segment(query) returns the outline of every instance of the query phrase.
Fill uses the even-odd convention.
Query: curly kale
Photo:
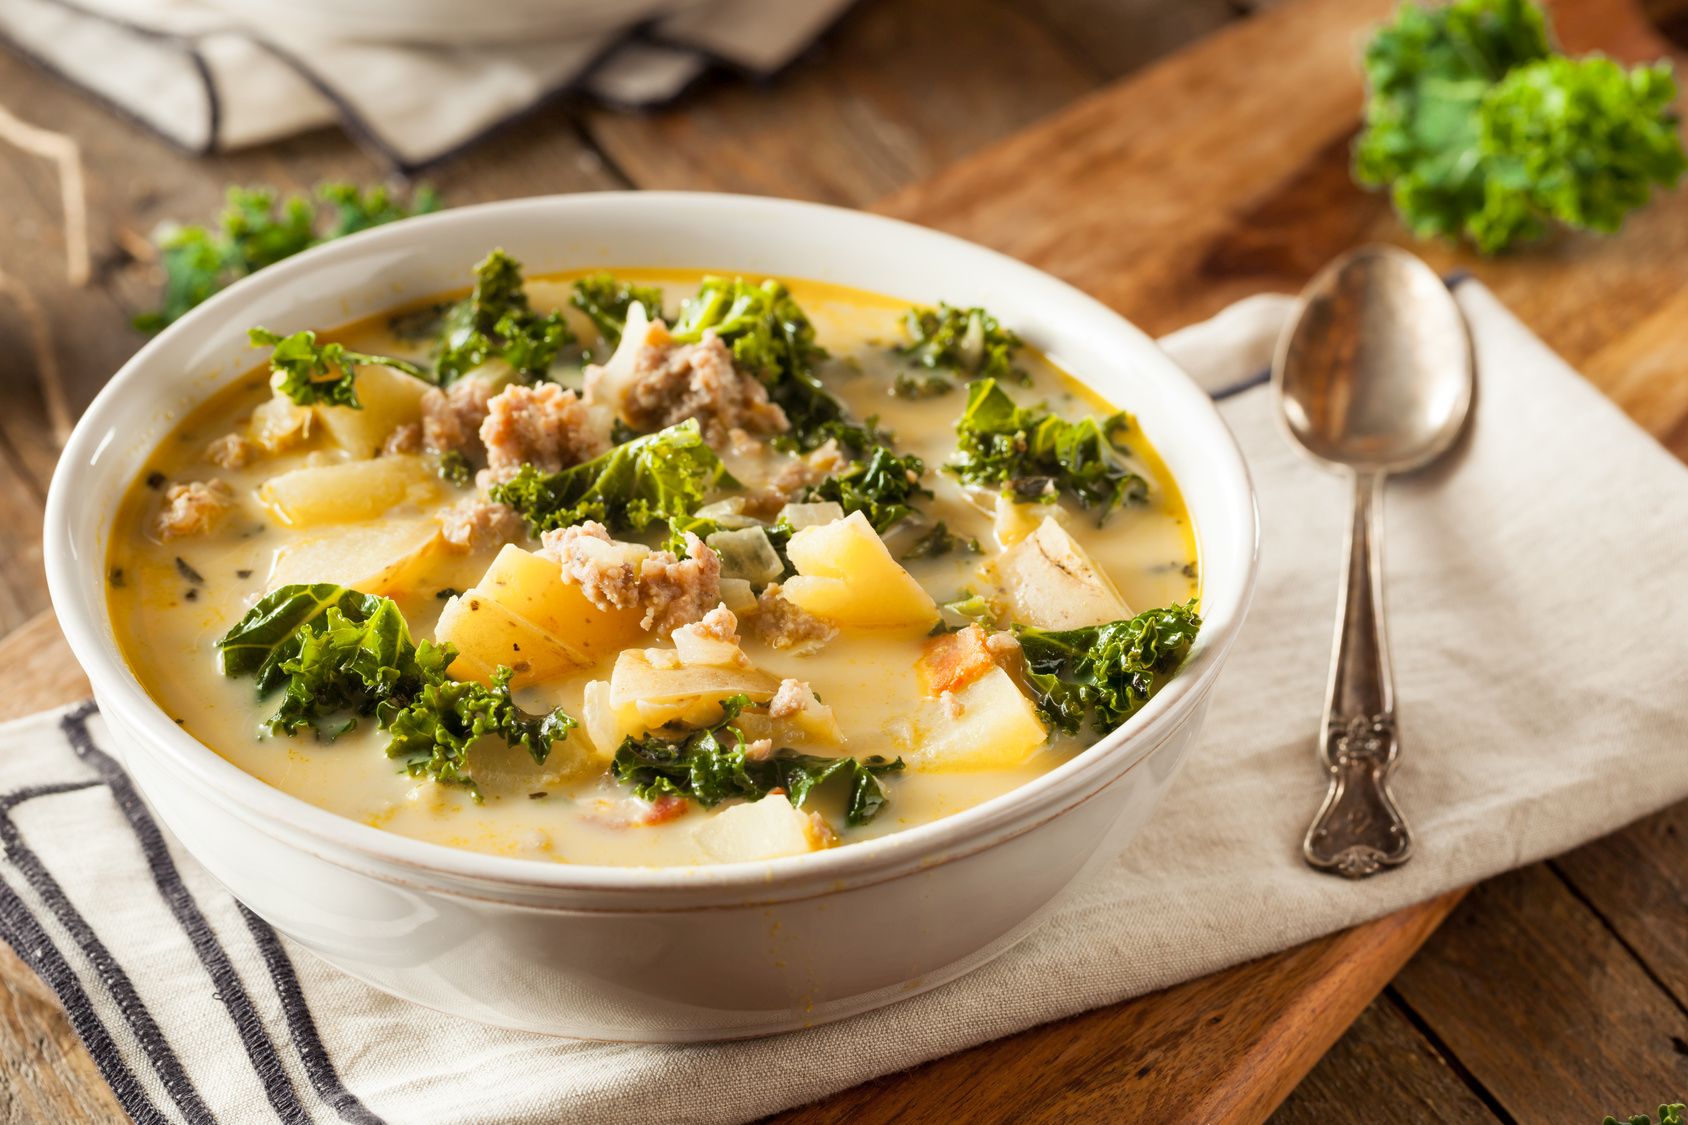
[[[815,366],[828,355],[816,342],[813,325],[782,283],[771,279],[754,284],[740,278],[706,277],[697,295],[685,301],[671,334],[681,343],[696,342],[711,329],[731,350],[736,368],[755,375],[766,386],[771,400],[782,407],[791,425],[790,437],[802,450],[814,449],[827,439],[815,435],[818,426],[845,418],[843,406],[824,387],[814,373]]]
[[[1193,603],[1146,611],[1128,620],[1061,631],[1050,631],[1017,625],[1013,628],[1025,658],[1027,684],[1032,688],[1038,710],[1048,725],[1076,735],[1087,723],[1098,736],[1114,730],[1151,699],[1181,666],[1202,624]]]
[[[969,384],[967,403],[957,424],[958,453],[945,468],[965,483],[999,487],[1019,501],[1053,502],[1063,491],[1087,508],[1097,508],[1099,525],[1121,506],[1146,502],[1148,483],[1121,460],[1118,436],[1129,424],[1119,413],[1101,421],[1091,416],[1072,423],[1044,410],[1019,407],[994,379],[985,378]]]
[[[666,796],[687,797],[709,808],[731,798],[758,799],[780,788],[794,806],[801,806],[815,789],[834,778],[847,778],[846,823],[854,827],[871,821],[888,801],[880,776],[904,769],[902,759],[813,756],[783,748],[768,758],[758,760],[746,757],[747,740],[735,720],[750,703],[748,696],[738,695],[722,701],[723,717],[714,725],[671,740],[654,733],[640,738],[628,737],[616,753],[610,770],[616,779],[632,786],[636,795],[648,800]]]
[[[407,205],[382,185],[363,191],[350,184],[332,183],[319,185],[314,194],[330,207],[321,210],[307,197],[295,195],[280,200],[272,189],[229,187],[225,207],[215,226],[187,225],[168,228],[156,237],[164,280],[161,307],[134,317],[134,328],[147,333],[156,333],[229,283],[319,243],[415,214],[438,210],[441,201],[430,187],[418,187]]]
[[[904,561],[916,559],[940,557],[956,550],[980,555],[984,549],[976,538],[962,537],[951,532],[944,521],[940,521],[917,539],[899,557]]]
[[[1626,69],[1606,57],[1571,59],[1556,53],[1542,10],[1529,0],[1458,0],[1445,6],[1403,5],[1394,21],[1379,30],[1366,49],[1365,66],[1369,89],[1365,129],[1355,144],[1354,174],[1362,185],[1388,189],[1400,218],[1420,237],[1468,238],[1483,253],[1495,253],[1542,236],[1553,224],[1608,233],[1618,230],[1626,214],[1648,203],[1655,186],[1673,186],[1687,166],[1672,107],[1676,91],[1668,62]]]
[[[960,308],[942,302],[936,309],[910,308],[904,318],[904,328],[909,342],[897,349],[901,355],[926,368],[952,370],[969,379],[982,377],[1028,382],[1027,374],[1013,363],[1013,357],[1023,343],[1017,334],[1001,325],[995,317],[980,307]],[[917,384],[911,380],[907,386],[921,397],[945,392],[929,381]],[[897,393],[902,393],[903,381],[899,375]]]
[[[509,693],[510,668],[499,668],[491,685],[450,680],[445,672],[457,655],[454,646],[412,641],[406,621],[393,600],[330,583],[283,586],[262,598],[216,644],[222,675],[254,678],[260,700],[281,691],[279,707],[261,726],[267,733],[293,735],[307,728],[326,741],[354,729],[360,719],[374,714],[378,728],[389,732],[388,756],[401,760],[410,774],[467,787],[480,797],[466,766],[468,749],[480,736],[497,735],[543,762],[554,743],[567,737],[576,722],[561,710],[530,716],[516,707]]]
[[[934,494],[919,483],[925,469],[923,460],[915,455],[898,455],[887,444],[874,444],[864,457],[853,460],[845,469],[806,489],[804,501],[834,501],[840,504],[846,515],[856,511],[863,512],[876,531],[882,534],[899,521],[915,512],[912,501],[921,497],[930,497]]]
[[[515,509],[526,520],[533,535],[595,519],[613,532],[642,531],[656,520],[674,520],[692,516],[718,485],[736,484],[704,439],[695,420],[687,421],[616,446],[593,460],[553,473],[544,473],[524,464],[515,477],[492,488],[490,497]]]
[[[249,338],[253,347],[271,346],[270,366],[275,378],[275,388],[299,405],[321,404],[361,409],[362,405],[356,393],[354,368],[359,365],[382,365],[420,379],[428,379],[427,372],[413,363],[397,358],[353,351],[336,342],[318,344],[314,330],[304,330],[284,337],[263,327],[249,329]]]
[[[572,305],[586,315],[599,331],[607,349],[613,349],[620,341],[630,308],[634,304],[642,305],[649,319],[657,319],[663,315],[663,296],[660,288],[624,282],[604,271],[576,281],[570,299]]]
[[[541,315],[531,308],[519,263],[502,250],[493,250],[475,269],[475,283],[469,296],[452,307],[445,316],[443,332],[436,349],[436,380],[442,385],[449,384],[490,360],[501,360],[525,380],[544,378],[559,350],[575,339],[560,311]]]

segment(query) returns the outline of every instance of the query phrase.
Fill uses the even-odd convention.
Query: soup
[[[644,270],[524,279],[516,262],[496,251],[476,268],[474,288],[322,334],[252,332],[271,360],[192,410],[155,451],[118,511],[108,562],[110,614],[131,667],[158,704],[193,737],[267,784],[362,823],[449,846],[544,861],[622,865],[677,865],[756,860],[839,846],[936,820],[1003,793],[1054,767],[1124,722],[1178,670],[1199,627],[1194,539],[1178,492],[1143,433],[980,309],[929,308],[831,285]]]

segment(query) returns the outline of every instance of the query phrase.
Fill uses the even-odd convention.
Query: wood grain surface
[[[1381,200],[1354,189],[1345,166],[1361,93],[1354,59],[1366,27],[1387,13],[1390,0],[1285,0],[1256,15],[1209,0],[869,0],[809,58],[767,85],[712,79],[673,109],[634,117],[563,104],[535,115],[431,176],[451,202],[613,187],[682,187],[753,191],[864,205],[890,193],[881,209],[995,245],[1078,283],[1153,331],[1168,331],[1253,291],[1295,288],[1331,255],[1363,239],[1405,240]],[[1284,1122],[1375,1115],[1391,1120],[1597,1120],[1603,1111],[1648,1108],[1688,1087],[1688,849],[1678,808],[1562,858],[1478,888],[1383,996],[1371,1000],[1452,907],[1456,896],[1210,978],[1035,1030],[860,1087],[782,1120],[1261,1120],[1313,1068],[1278,1113]],[[75,134],[90,167],[96,284],[63,286],[56,189],[49,167],[13,157],[0,162],[0,268],[30,280],[50,319],[70,398],[83,401],[139,343],[123,324],[156,293],[151,267],[128,252],[159,219],[209,216],[228,181],[302,188],[324,178],[375,179],[381,168],[338,134],[324,132],[247,154],[190,160],[36,70],[0,55],[0,101],[35,123]],[[1564,238],[1515,258],[1485,263],[1444,248],[1416,247],[1442,269],[1471,268],[1553,345],[1680,456],[1688,442],[1688,202],[1678,195],[1638,217],[1619,239]],[[17,313],[0,301],[1,381],[11,397],[0,430],[0,631],[25,627],[0,645],[1,715],[82,692],[45,607],[37,529],[54,452]],[[110,1120],[121,1116],[47,993],[10,955],[0,956],[0,1121]],[[1566,0],[1554,8],[1566,46],[1644,59],[1664,50],[1624,0]],[[1140,64],[1216,27],[1222,30],[1139,71]]]

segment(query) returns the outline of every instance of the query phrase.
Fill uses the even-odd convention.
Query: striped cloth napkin
[[[1347,498],[1344,483],[1292,453],[1275,427],[1262,369],[1289,302],[1257,297],[1164,343],[1215,395],[1248,456],[1259,490],[1265,538],[1259,595],[1183,773],[1138,841],[1098,866],[1021,945],[961,981],[871,1014],[766,1040],[687,1046],[585,1043],[491,1029],[393,1000],[313,960],[235,902],[163,834],[131,786],[90,704],[0,727],[0,934],[57,994],[119,1100],[137,1121],[473,1123],[722,1122],[748,1120],[995,1037],[1261,956],[1577,845],[1688,795],[1688,699],[1679,686],[1688,655],[1688,601],[1673,594],[1688,546],[1688,472],[1552,354],[1475,282],[1457,291],[1472,326],[1482,381],[1472,436],[1450,464],[1390,486],[1385,560],[1404,754],[1395,788],[1418,835],[1418,855],[1404,867],[1358,884],[1310,872],[1298,846],[1326,785],[1314,758]]]
[[[846,10],[854,0],[706,0],[678,5],[672,0],[629,2],[621,22],[572,35],[535,35],[513,42],[442,46],[415,43],[325,38],[286,10],[286,1],[227,0],[0,0],[0,39],[194,153],[233,150],[338,123],[402,172],[413,172],[471,145],[496,128],[560,94],[577,92],[617,107],[646,108],[668,103],[714,66],[765,78],[791,62]]]

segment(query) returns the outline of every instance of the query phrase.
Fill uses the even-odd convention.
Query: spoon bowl
[[[1363,472],[1400,472],[1419,467],[1441,455],[1458,437],[1468,412],[1474,383],[1472,357],[1462,314],[1441,278],[1421,260],[1394,247],[1375,245],[1351,251],[1322,270],[1304,291],[1302,313],[1281,340],[1273,375],[1283,420],[1295,442],[1318,460]]]

